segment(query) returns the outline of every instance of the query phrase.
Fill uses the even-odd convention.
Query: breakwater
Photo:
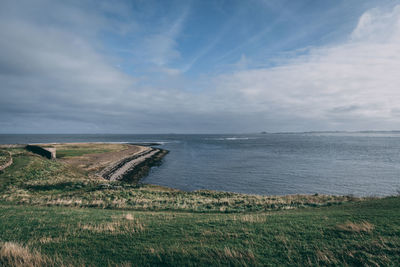
[[[161,161],[161,160],[168,152],[168,151],[156,148],[147,147],[144,151],[137,154],[131,155],[123,158],[107,167],[98,173],[98,175],[105,179],[112,181],[122,180],[131,181],[139,181],[139,179],[146,175],[151,167]]]

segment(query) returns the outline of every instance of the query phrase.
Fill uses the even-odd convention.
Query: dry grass
[[[49,237],[43,237],[38,240],[40,244],[57,243],[66,241],[66,238],[64,237],[55,237],[57,238]]]
[[[58,143],[54,144],[42,145],[47,148],[47,146],[56,148],[58,150],[101,150],[120,151],[126,149],[130,146],[126,144],[114,143]]]
[[[318,262],[319,262],[324,265],[334,265],[338,263],[338,261],[334,256],[332,252],[327,250],[321,251],[322,250],[318,250],[316,251],[316,255]]]
[[[233,221],[238,221],[248,223],[262,223],[266,222],[267,218],[267,216],[266,215],[254,214],[245,214],[247,215],[233,216]]]
[[[199,212],[230,212],[282,210],[313,206],[320,206],[336,204],[355,200],[344,196],[319,196],[318,199],[303,195],[270,197],[268,196],[255,196],[230,193],[230,197],[229,201],[220,202],[220,196],[226,194],[223,192],[209,192],[205,194],[202,192],[190,192],[176,191],[172,192],[158,188],[154,190],[152,186],[144,185],[139,188],[125,187],[122,185],[118,190],[106,189],[101,189],[98,184],[102,181],[83,182],[78,177],[75,181],[83,188],[91,187],[95,190],[78,191],[79,187],[74,191],[67,192],[45,190],[41,191],[41,187],[46,187],[46,182],[49,187],[56,187],[59,185],[52,183],[56,181],[31,181],[24,184],[40,189],[33,193],[32,191],[21,188],[11,186],[1,194],[0,199],[21,204],[29,204],[51,206],[90,207],[156,211],[159,210],[183,210]],[[246,222],[263,222],[266,218],[259,218],[249,215],[237,219]],[[65,181],[72,181],[74,178],[67,179]],[[70,187],[75,187],[73,183]]]
[[[125,219],[129,220],[130,221],[134,219],[133,215],[129,213],[125,215]]]
[[[26,267],[47,266],[65,266],[57,259],[51,259],[48,257],[43,255],[37,251],[31,250],[27,247],[13,242],[6,242],[1,244],[0,255],[0,266]]]
[[[124,263],[117,264],[114,266],[119,267],[130,267],[133,265],[129,262],[122,262]]]
[[[145,225],[141,222],[139,220],[135,219],[130,215],[129,217],[127,214],[128,219],[121,221],[114,221],[106,223],[98,224],[89,224],[79,225],[79,228],[85,230],[92,231],[98,233],[104,233],[106,232],[116,234],[124,234],[141,232],[145,230]]]
[[[167,250],[162,247],[148,247],[147,249],[148,253],[154,255],[161,261],[173,255],[189,256],[190,254],[201,255],[207,255],[208,257],[215,258],[217,263],[216,262],[215,266],[254,266],[256,262],[256,258],[254,254],[251,250],[245,249],[241,250],[226,246],[222,249],[216,248],[203,250],[202,248],[194,252],[190,248],[180,247],[176,247]]]
[[[224,247],[224,248],[221,252],[217,253],[219,257],[225,260],[225,258],[229,262],[237,263],[243,266],[252,266],[255,262],[255,257],[253,252],[249,250],[241,251],[232,248],[226,247]]]
[[[340,224],[336,226],[339,230],[347,232],[352,232],[359,233],[361,232],[368,233],[372,232],[375,227],[374,225],[366,221],[363,221],[359,223],[349,222],[347,222],[343,224]]]

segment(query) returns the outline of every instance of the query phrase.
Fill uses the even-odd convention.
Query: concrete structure
[[[27,150],[45,157],[49,159],[55,159],[56,157],[56,148],[53,148],[43,147],[39,145],[27,145],[26,148]]]

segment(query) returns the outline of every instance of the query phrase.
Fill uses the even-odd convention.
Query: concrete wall
[[[26,148],[27,150],[45,157],[51,159],[55,159],[56,157],[56,149],[54,148],[45,148],[38,145],[27,145]]]

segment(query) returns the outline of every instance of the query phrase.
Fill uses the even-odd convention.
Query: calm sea
[[[0,143],[88,142],[159,142],[161,148],[170,150],[161,166],[153,168],[150,174],[143,182],[187,190],[207,189],[267,195],[300,194],[352,194],[358,196],[380,196],[397,194],[400,190],[400,133],[349,133],[317,134],[265,134],[243,135],[0,135]]]

